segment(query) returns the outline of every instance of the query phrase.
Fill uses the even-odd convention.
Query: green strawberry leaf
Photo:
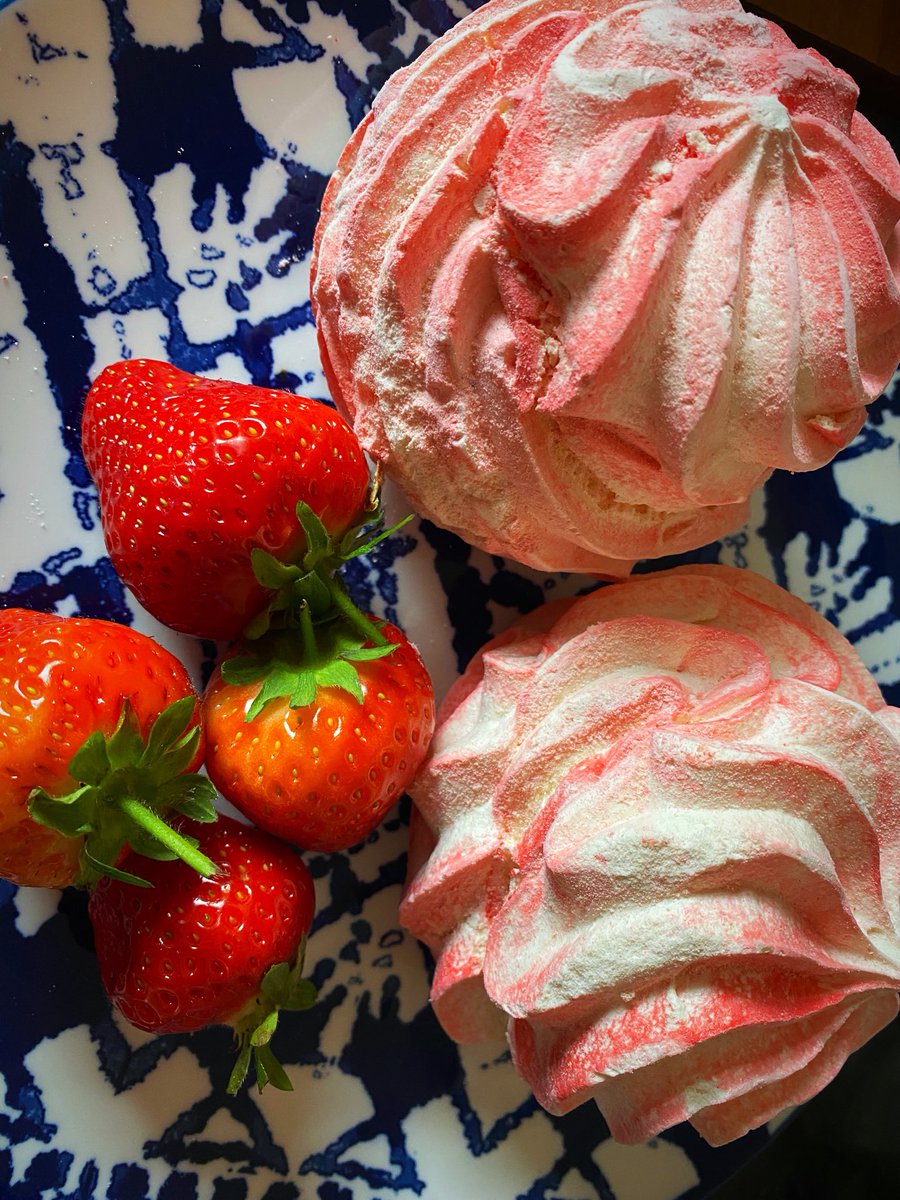
[[[116,728],[107,741],[107,752],[111,770],[115,772],[138,762],[144,751],[144,744],[135,712],[130,702],[126,700]]]
[[[288,962],[284,961],[272,965],[265,974],[261,982],[261,994],[274,1005],[278,1006],[282,1003],[283,997],[287,995],[290,985],[292,969]]]
[[[69,764],[69,773],[72,778],[84,784],[98,785],[106,776],[110,768],[106,740],[100,731],[94,731],[82,744],[72,757]]]
[[[391,642],[386,644],[372,647],[363,646],[355,648],[351,647],[341,651],[341,657],[350,662],[360,662],[376,660],[388,656],[397,648]]]
[[[363,702],[364,697],[358,673],[350,663],[342,658],[326,664],[316,671],[315,680],[319,687],[328,687],[341,689],[346,691],[354,697],[359,703]]]
[[[151,889],[152,885],[148,881],[136,875],[121,870],[110,863],[93,856],[86,846],[82,852],[95,878],[107,876],[115,880],[134,886]]]
[[[264,588],[275,591],[294,582],[301,572],[297,566],[284,563],[268,552],[258,547],[254,547],[251,551],[251,564],[257,580]]]
[[[290,694],[289,706],[293,708],[306,707],[314,703],[317,692],[317,686],[316,675],[314,671],[300,671],[295,678],[295,684]]]
[[[141,764],[150,768],[154,780],[159,784],[182,775],[192,763],[196,755],[201,740],[201,730],[199,725],[192,727],[178,742],[166,749],[156,762]]]
[[[239,1052],[227,1084],[226,1090],[228,1095],[235,1095],[243,1084],[248,1072],[253,1050],[249,1040],[241,1041]]]
[[[291,988],[286,999],[281,1007],[288,1011],[302,1011],[313,1006],[317,998],[317,989],[310,979],[302,978],[293,981]]]
[[[147,766],[159,761],[179,740],[186,732],[195,708],[195,699],[191,696],[186,696],[168,706],[155,720],[150,730],[145,747],[138,760],[138,765]]]
[[[269,1081],[269,1078],[263,1056],[255,1047],[253,1053],[253,1060],[256,1077],[257,1089],[261,1093]]]
[[[28,805],[29,813],[34,820],[47,827],[54,829],[68,837],[76,837],[88,833],[92,827],[92,816],[96,791],[95,786],[87,785],[63,797],[53,797],[41,788],[34,789],[29,796]]]
[[[283,696],[291,696],[297,684],[297,673],[280,664],[275,664],[270,674],[265,677],[263,684],[247,711],[245,719],[249,721],[254,719],[270,701]]]
[[[266,666],[264,658],[250,654],[227,659],[222,663],[221,672],[223,679],[229,684],[236,686],[242,686],[256,681],[262,678],[266,672]]]
[[[266,1045],[270,1042],[278,1023],[278,1009],[274,1008],[256,1027],[253,1031],[250,1038],[251,1044],[255,1047],[260,1047]]]
[[[261,996],[273,1008],[296,1008],[299,1001],[303,1001],[300,1007],[307,1007],[315,999],[317,992],[311,981],[302,976],[306,946],[306,937],[301,940],[292,962],[279,962],[270,967],[264,976],[261,985]]]
[[[271,1083],[273,1087],[283,1091],[294,1091],[293,1086],[284,1069],[275,1057],[270,1046],[266,1045],[255,1049],[254,1055],[256,1068],[258,1088],[261,1092],[267,1083]]]
[[[296,513],[306,537],[307,549],[303,559],[304,567],[308,570],[314,569],[332,551],[332,540],[319,517],[308,504],[303,501],[299,501],[296,508]]]
[[[214,805],[217,792],[214,786],[205,775],[187,773],[165,783],[158,789],[157,802],[165,809],[175,811],[192,820],[203,823],[212,823],[218,818]]]
[[[255,640],[265,635],[271,627],[272,621],[272,615],[276,608],[276,602],[264,609],[253,618],[251,620],[244,629],[243,636],[249,640]]]
[[[297,579],[294,583],[290,598],[291,605],[298,614],[305,603],[313,617],[320,620],[333,618],[333,614],[331,610],[331,592],[328,585],[316,571],[309,571]]]

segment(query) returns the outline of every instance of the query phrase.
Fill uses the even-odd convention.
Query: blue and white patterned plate
[[[89,382],[109,361],[133,355],[165,358],[188,370],[326,395],[317,359],[307,288],[308,258],[319,200],[341,147],[384,79],[469,10],[457,0],[0,0],[0,603],[132,621],[176,650],[201,679],[215,648],[172,636],[136,608],[111,571],[98,528],[96,499],[79,450],[79,414]],[[281,1050],[295,1093],[223,1092],[231,1051],[227,1030],[150,1039],[113,1016],[99,986],[82,896],[0,887],[0,1195],[6,1200],[296,1200],[487,1197],[491,1200],[668,1200],[703,1196],[767,1141],[767,1130],[713,1152],[686,1126],[641,1147],[617,1147],[592,1105],[556,1120],[540,1111],[514,1073],[501,1044],[458,1049],[439,1030],[427,1005],[428,957],[398,926],[397,907],[404,871],[405,825],[402,809],[364,846],[346,855],[310,858],[320,905],[307,960],[322,997],[315,1009],[284,1023]],[[900,701],[900,611],[894,585],[900,563],[900,389],[874,406],[868,427],[834,467],[810,477],[777,476],[757,501],[749,527],[691,557],[753,567],[813,603],[852,639],[894,703]],[[478,644],[548,595],[582,588],[585,579],[540,576],[472,549],[424,522],[389,540],[351,579],[357,598],[403,624],[421,648],[441,693]]]

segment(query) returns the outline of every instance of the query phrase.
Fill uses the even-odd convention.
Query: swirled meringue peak
[[[543,1107],[560,1114],[593,1097],[617,1140],[638,1143],[686,1119],[713,1145],[732,1140],[822,1089],[851,1053],[897,1014],[900,979],[900,710],[888,707],[849,643],[804,604],[756,574],[722,566],[694,566],[642,576],[540,609],[483,648],[446,698],[430,753],[415,785],[409,874],[401,920],[436,956],[431,1002],[443,1027],[458,1042],[507,1035],[515,1064]]]
[[[805,472],[829,461],[860,429],[867,404],[885,387],[900,356],[900,166],[888,144],[855,109],[857,86],[813,50],[798,50],[777,26],[744,12],[737,0],[490,0],[388,81],[345,150],[325,196],[314,249],[312,294],[324,367],[335,398],[364,444],[425,515],[480,547],[542,569],[626,575],[635,559],[690,550],[740,526],[749,495],[776,467]]]

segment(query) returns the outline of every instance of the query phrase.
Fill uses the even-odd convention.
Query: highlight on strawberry
[[[94,618],[66,617],[21,609],[0,611],[0,876],[22,886],[90,885],[104,874],[138,886],[146,882],[138,872],[123,869],[118,860],[127,845],[133,853],[132,862],[182,858],[193,874],[213,876],[217,865],[196,848],[196,841],[169,826],[166,814],[181,814],[201,823],[215,821],[214,786],[197,772],[205,751],[196,695],[183,664],[152,639],[128,627]]]
[[[210,1025],[232,1026],[239,1050],[226,1090],[233,1095],[243,1084],[252,1063],[259,1090],[269,1083],[282,1090],[292,1090],[291,1080],[275,1056],[271,1044],[281,1010],[295,1011],[311,1007],[317,994],[313,983],[302,976],[304,951],[314,912],[314,889],[310,874],[298,854],[283,842],[223,815],[214,825],[198,826],[195,832],[200,849],[220,865],[214,879],[202,879],[182,862],[154,862],[147,871],[153,889],[137,891],[117,879],[103,878],[92,891],[89,910],[103,985],[117,1009],[133,1026],[155,1034],[189,1033]],[[135,865],[129,855],[123,864],[128,871]]]
[[[101,372],[88,393],[82,421],[82,441],[86,463],[98,489],[102,527],[109,555],[120,577],[148,612],[174,630],[214,640],[233,640],[278,599],[279,583],[254,571],[253,551],[290,568],[309,550],[306,532],[297,514],[298,504],[312,508],[335,549],[344,537],[376,515],[368,509],[369,473],[364,453],[348,424],[326,404],[284,391],[194,376],[161,361],[134,359],[114,363]]]

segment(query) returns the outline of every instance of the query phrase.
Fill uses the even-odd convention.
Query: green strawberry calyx
[[[296,511],[306,539],[306,549],[298,562],[283,562],[258,546],[251,549],[251,561],[257,580],[271,595],[268,605],[250,621],[243,631],[244,639],[254,640],[274,629],[299,628],[303,610],[308,611],[315,625],[341,616],[355,626],[369,640],[384,643],[384,639],[374,624],[356,606],[350,598],[338,573],[347,561],[371,552],[380,543],[403,527],[412,517],[411,513],[388,529],[383,528],[384,515],[378,495],[378,474],[361,522],[338,539],[331,537],[316,513],[303,501],[298,502]]]
[[[243,644],[244,652],[224,661],[221,668],[223,679],[227,684],[239,686],[258,682],[262,683],[244,715],[247,721],[253,720],[271,700],[286,697],[291,708],[304,707],[314,702],[319,688],[330,687],[344,689],[362,704],[364,696],[356,664],[385,657],[396,649],[373,624],[374,633],[359,628],[342,616],[317,627],[307,606],[299,611],[300,630],[273,630],[256,641]]]
[[[201,735],[199,726],[188,727],[197,701],[189,695],[169,705],[156,719],[144,740],[133,708],[126,699],[115,730],[108,736],[96,730],[82,744],[69,762],[68,773],[78,786],[66,795],[54,796],[42,788],[33,789],[27,802],[32,819],[69,837],[82,838],[81,865],[77,885],[89,887],[103,875],[138,886],[151,887],[147,881],[115,866],[126,846],[145,857],[162,861],[180,858],[206,878],[216,875],[216,865],[197,848],[197,841],[178,832],[163,819],[171,811],[200,822],[215,821],[215,786],[203,775],[185,772],[196,754]]]
[[[239,1049],[226,1089],[229,1095],[235,1095],[243,1084],[253,1062],[258,1089],[260,1093],[268,1083],[281,1091],[293,1091],[293,1086],[286,1072],[275,1056],[270,1043],[277,1027],[280,1011],[301,1011],[312,1007],[316,1000],[317,990],[314,984],[302,975],[306,944],[304,937],[292,962],[279,962],[270,967],[263,977],[259,994],[234,1022],[235,1034]]]
[[[244,717],[252,721],[271,699],[286,697],[291,707],[304,707],[313,703],[319,688],[343,688],[362,704],[363,694],[357,664],[390,655],[397,647],[385,637],[378,622],[361,611],[350,597],[339,572],[344,562],[368,553],[412,519],[409,515],[389,529],[383,529],[383,511],[378,497],[380,478],[377,472],[362,522],[337,541],[328,533],[320,519],[304,501],[297,504],[297,516],[306,537],[306,550],[298,563],[285,563],[257,547],[250,552],[256,578],[271,594],[270,604],[246,626],[240,652],[222,664],[222,678],[230,685],[261,684]]]

